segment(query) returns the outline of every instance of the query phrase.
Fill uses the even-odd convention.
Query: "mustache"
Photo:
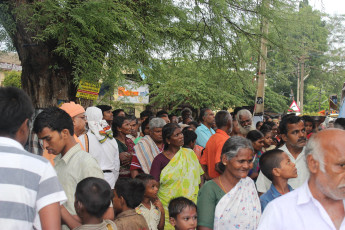
[[[304,138],[300,138],[299,137],[298,142],[304,142],[308,139],[306,138],[302,137]]]

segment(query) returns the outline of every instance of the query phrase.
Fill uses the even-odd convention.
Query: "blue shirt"
[[[261,196],[260,197],[261,208],[262,212],[263,212],[268,203],[273,200],[281,196],[282,194],[279,193],[273,184],[271,184],[271,186],[269,190]],[[289,185],[288,184],[289,191],[293,191],[293,188]]]
[[[210,129],[208,128],[203,124],[202,124],[196,129],[195,133],[197,134],[196,145],[197,145],[201,146],[205,148],[207,142],[212,135],[216,133],[215,132],[211,127]]]

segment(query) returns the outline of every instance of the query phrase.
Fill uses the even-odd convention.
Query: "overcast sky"
[[[331,14],[345,14],[345,0],[309,0],[309,4],[314,8],[326,13]]]

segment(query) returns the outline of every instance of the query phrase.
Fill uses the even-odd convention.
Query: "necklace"
[[[221,186],[221,187],[226,194],[226,191],[221,181],[221,179],[222,178],[218,177],[219,178],[219,182]]]

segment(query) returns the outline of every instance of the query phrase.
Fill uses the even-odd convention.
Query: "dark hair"
[[[305,115],[301,117],[303,118],[301,119],[305,122],[303,123],[310,122],[312,123],[312,129],[315,129],[315,121],[311,116]],[[345,126],[345,121],[344,124]]]
[[[112,107],[108,105],[97,105],[96,107],[102,110],[102,113],[109,110],[112,110]]]
[[[89,214],[98,218],[102,217],[103,215],[109,207],[113,196],[113,193],[109,184],[103,179],[93,177],[89,177],[82,180],[78,183],[76,188],[75,197],[76,201],[80,201],[83,205]]]
[[[196,128],[200,126],[199,125],[198,122],[194,121],[192,121],[187,124],[189,125],[194,125]]]
[[[117,116],[115,117],[114,118],[112,124],[112,129],[114,136],[115,137],[119,135],[119,130],[118,132],[117,128],[121,128],[125,120],[130,120],[130,118],[126,116],[127,117]]]
[[[345,118],[337,118],[334,122],[334,127],[336,128],[340,128],[345,130]]]
[[[189,130],[185,130],[183,131],[184,139],[184,147],[188,146],[191,142],[194,142],[197,138],[197,134],[193,131]]]
[[[253,142],[254,142],[264,137],[263,133],[257,130],[252,130],[247,134],[246,138]]]
[[[221,128],[226,126],[228,124],[229,118],[231,121],[231,116],[228,111],[222,110],[218,112],[217,113],[215,117],[215,121],[217,128]]]
[[[120,112],[124,112],[126,116],[126,114],[125,111],[122,109],[117,109],[113,111],[112,111],[114,119],[116,117],[117,117]]]
[[[0,87],[0,136],[8,136],[14,138],[18,130],[25,120],[31,118],[34,111],[34,109],[31,101],[27,94],[23,90],[13,87]]]
[[[269,128],[271,129],[275,126],[277,126],[277,124],[272,121],[267,121],[263,123],[262,127],[265,126],[271,127]]]
[[[266,125],[262,125],[260,129],[260,132],[265,136],[267,133],[272,132],[272,128],[270,126]]]
[[[283,159],[282,157],[283,151],[279,149],[274,149],[268,151],[263,154],[262,155],[259,160],[260,169],[265,176],[270,180],[273,181],[273,174],[272,172],[274,168],[280,168],[280,164]]]
[[[124,116],[126,117],[131,121],[136,121],[136,124],[138,124],[138,119],[134,116],[136,115],[126,115],[128,116]]]
[[[197,207],[196,204],[192,201],[184,197],[176,197],[178,198],[171,199],[168,206],[169,216],[170,217],[176,219],[178,214],[179,214],[187,207],[191,207],[196,209],[197,211]]]
[[[199,117],[199,121],[202,122],[203,122],[203,117],[206,116],[206,112],[211,109],[207,108],[204,108],[202,109],[201,109]]]
[[[260,123],[263,124],[263,122],[262,121],[258,121],[256,124],[256,128],[258,128],[260,124]],[[262,126],[262,125],[261,125],[261,126]]]
[[[146,110],[140,113],[140,118],[146,117],[150,117],[154,115],[153,114],[150,110]]]
[[[170,138],[173,134],[176,129],[181,127],[178,124],[174,123],[169,123],[165,125],[162,130],[162,134],[164,145],[164,149],[167,149],[169,145],[168,144],[166,141],[166,139]]]
[[[60,134],[62,130],[67,129],[72,137],[74,134],[74,127],[72,119],[68,113],[61,109],[56,107],[51,107],[45,109],[40,113],[38,115],[35,119],[33,129],[33,131],[37,134],[47,127],[53,131],[58,131]]]
[[[186,114],[187,116],[189,112],[191,117],[192,116],[192,112],[190,108],[186,107],[182,109],[181,114],[182,119],[185,119],[186,118]]]
[[[300,122],[302,120],[301,117],[300,117],[293,115],[288,115],[284,117],[283,118],[280,123],[279,128],[280,134],[284,134],[286,135],[288,131],[288,124],[296,124]]]
[[[165,116],[162,115],[165,115],[170,116],[167,114],[169,113],[163,110],[161,110],[156,113],[156,117],[160,118]]]
[[[142,201],[145,193],[145,187],[142,181],[138,179],[126,178],[122,178],[118,179],[115,185],[115,190],[118,197],[123,197],[124,201],[125,200],[126,204],[129,208],[133,209],[139,205]]]
[[[141,131],[142,131],[144,135],[148,135],[148,133],[145,133],[145,127],[148,126],[151,119],[149,118],[147,118],[143,123],[142,121],[141,127]]]
[[[147,183],[151,180],[152,180],[156,181],[154,177],[152,175],[144,173],[140,173],[142,174],[138,174],[135,178],[141,180],[143,183],[146,188]]]

